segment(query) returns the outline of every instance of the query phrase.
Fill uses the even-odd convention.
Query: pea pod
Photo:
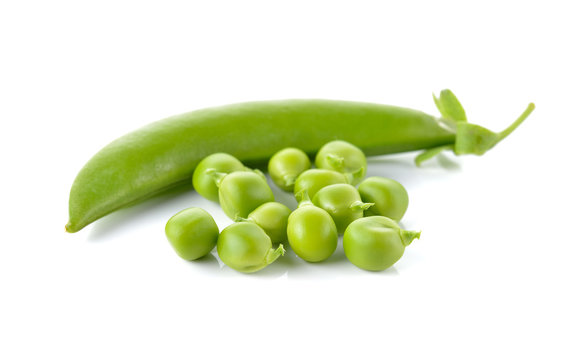
[[[444,150],[451,150],[458,154],[482,154],[511,133],[535,108],[531,103],[524,113],[504,131],[497,133],[467,122],[461,107],[451,91],[444,90],[436,100],[442,115],[441,119],[415,110],[380,104],[327,100],[290,100],[243,103],[204,109],[160,120],[114,140],[92,157],[80,171],[71,187],[69,203],[69,221],[66,226],[67,232],[76,232],[98,219],[120,208],[134,204],[170,188],[189,182],[196,165],[206,156],[219,151],[229,153],[250,166],[265,163],[276,152],[285,147],[296,147],[310,155],[315,155],[319,148],[329,141],[340,139],[354,144],[368,156],[425,149],[424,153],[416,158],[418,163],[430,158]]]

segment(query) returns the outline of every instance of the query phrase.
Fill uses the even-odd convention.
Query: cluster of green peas
[[[225,153],[215,153],[202,160],[195,169],[192,180],[195,190],[207,199],[219,202],[224,212],[235,222],[220,232],[212,216],[201,208],[189,208],[181,211],[168,220],[165,230],[169,241],[179,256],[187,260],[194,260],[207,255],[216,245],[219,258],[232,269],[247,273],[263,269],[285,253],[283,244],[288,243],[297,256],[309,262],[320,262],[330,257],[337,247],[339,234],[343,234],[343,246],[346,257],[355,265],[365,270],[380,271],[388,268],[401,258],[405,248],[421,233],[401,229],[397,222],[402,218],[408,207],[408,194],[404,187],[395,180],[374,176],[361,181],[365,176],[367,163],[364,153],[357,147],[347,142],[338,140],[325,144],[318,152],[315,159],[316,168],[312,170],[309,156],[298,148],[285,148],[273,155],[268,164],[269,175],[277,186],[285,191],[294,193],[299,205],[293,212],[286,206],[274,200],[274,196],[263,172],[245,167],[237,158]]]

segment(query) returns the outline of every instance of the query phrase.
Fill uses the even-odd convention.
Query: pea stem
[[[343,174],[345,177],[348,184],[353,184],[355,181],[355,179],[359,180],[363,178],[365,175],[365,167],[362,167],[357,170],[351,173],[345,173]]]
[[[456,155],[471,154],[481,155],[492,148],[509,135],[532,113],[535,108],[534,103],[530,103],[525,110],[514,122],[501,132],[494,132],[482,126],[464,121],[456,121],[449,119],[443,119],[448,123],[455,125],[455,143],[433,148],[426,150],[417,156],[415,161],[418,166],[423,162],[439,154],[444,150],[452,150]]]
[[[334,168],[337,169],[343,169],[344,167],[344,158],[340,156],[333,154],[330,154],[326,155],[327,162]]]
[[[219,186],[222,180],[227,174],[228,173],[217,171],[216,169],[210,168],[212,169],[208,169],[204,172],[208,175],[212,176],[217,186]]]
[[[416,156],[415,160],[416,166],[420,166],[422,162],[426,161],[440,154],[442,151],[447,150],[454,150],[454,146],[455,145],[452,144],[448,145],[437,147],[427,150],[423,151],[423,152]]]
[[[285,250],[282,243],[277,247],[279,248],[273,249],[274,248],[269,249],[265,257],[265,261],[266,265],[268,265],[272,263],[278,258],[281,256],[284,256],[285,252]]]
[[[364,203],[361,201],[355,201],[350,205],[350,209],[353,210],[366,210],[373,206],[375,204],[373,203]]]
[[[402,229],[400,232],[400,236],[403,244],[406,246],[410,245],[414,239],[419,239],[421,234],[421,231],[417,231],[405,230]]]
[[[286,187],[288,187],[294,185],[297,178],[297,176],[293,175],[284,175],[283,178]]]
[[[502,131],[498,133],[499,141],[503,139],[513,132],[533,111],[535,109],[535,105],[534,103],[530,103],[525,110],[512,124]]]
[[[307,189],[303,189],[296,193],[296,198],[300,198],[300,201],[298,205],[298,208],[303,207],[301,206],[313,205],[313,204],[309,196],[308,191]]]

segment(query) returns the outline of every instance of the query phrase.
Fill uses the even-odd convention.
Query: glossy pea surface
[[[311,167],[311,163],[309,158],[306,153],[299,149],[290,147],[281,150],[272,156],[269,161],[268,168],[270,176],[277,186],[286,191],[291,192],[294,190],[295,181],[300,174]]]
[[[355,220],[363,217],[364,209],[368,209],[373,204],[366,204],[362,202],[358,191],[354,186],[347,184],[334,184],[325,187],[319,190],[312,199],[313,204],[328,212],[334,221],[337,229],[339,233],[343,233],[349,224]]]
[[[218,228],[214,220],[210,214],[203,209],[194,207],[180,211],[169,219],[165,227],[165,233],[169,242],[180,257],[186,260],[194,260],[202,257],[209,253],[216,245],[219,234]]]
[[[298,202],[300,202],[302,191],[306,190],[310,199],[323,187],[334,184],[343,184],[348,183],[346,176],[341,173],[332,170],[318,169],[311,169],[302,173],[296,180],[294,189],[294,193]]]
[[[358,186],[358,190],[363,201],[373,203],[375,205],[365,211],[365,216],[382,215],[397,221],[401,220],[407,210],[409,201],[408,193],[402,184],[392,179],[377,176],[367,178]]]
[[[220,205],[228,217],[234,220],[240,217],[244,218],[248,217],[251,212],[264,203],[274,201],[274,196],[264,176],[256,172],[248,171],[237,171],[229,174],[220,180],[219,191],[219,195]]]
[[[317,262],[325,260],[333,254],[336,249],[338,241],[337,229],[334,222],[328,213],[324,210],[310,204],[308,204],[293,211],[288,220],[287,230],[288,240],[293,251],[301,258],[309,262]]]
[[[287,242],[287,228],[288,218],[292,211],[286,206],[277,202],[268,202],[261,205],[249,214],[248,219],[261,227],[270,238],[273,244],[283,243]]]
[[[226,153],[215,153],[206,157],[201,161],[198,164],[192,176],[192,183],[195,190],[206,199],[217,202],[219,201],[218,188],[214,174],[214,172],[225,173],[230,173],[236,171],[245,171],[247,168],[235,157]]]
[[[387,269],[399,260],[404,253],[405,247],[410,244],[413,239],[419,237],[419,232],[403,231],[395,221],[387,217],[381,216],[372,216],[359,219],[350,224],[344,233],[343,244],[345,254],[350,261],[359,268],[372,271],[381,271]]]
[[[281,244],[277,249],[273,249],[271,240],[261,227],[251,222],[239,222],[228,226],[221,232],[218,239],[217,250],[220,259],[228,266],[240,272],[249,273],[259,271],[271,263],[284,254],[284,250]]]
[[[364,176],[367,166],[367,161],[364,152],[356,146],[348,142],[340,140],[336,140],[327,143],[321,147],[316,156],[315,160],[317,168],[332,170],[342,173],[347,173],[354,174],[352,182],[353,184],[357,184]]]

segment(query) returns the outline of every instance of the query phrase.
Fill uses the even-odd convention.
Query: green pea
[[[374,176],[376,177],[370,177],[363,181],[358,187],[359,192],[363,201],[374,203],[374,206],[365,211],[365,216],[382,215],[397,221],[400,221],[404,215],[408,207],[409,200],[407,191],[400,183],[394,180],[382,177]]]
[[[309,158],[305,152],[297,148],[285,148],[273,155],[270,159],[268,165],[268,171],[270,176],[277,186],[285,191],[292,192],[294,188],[295,181],[300,174],[311,167],[311,163]]]
[[[249,214],[248,218],[243,220],[251,221],[260,226],[271,239],[273,244],[285,243],[287,240],[287,226],[288,218],[292,211],[286,206],[277,202],[268,202],[261,205]]]
[[[346,256],[353,264],[362,269],[373,271],[381,271],[387,269],[399,260],[402,256],[406,247],[415,239],[420,237],[420,232],[402,230],[394,220],[383,216],[372,216],[359,219],[351,223],[346,230],[343,237],[343,245]]]
[[[363,217],[363,211],[371,207],[374,203],[363,203],[357,189],[351,185],[347,184],[333,184],[320,189],[313,197],[312,202],[317,206],[328,212],[334,221],[339,233],[343,233],[349,224],[355,220]]]
[[[275,261],[278,257],[284,255],[285,251],[281,243],[277,249],[273,249],[271,240],[261,227],[251,222],[237,222],[226,227],[220,234],[218,239],[217,250],[220,259],[228,266],[238,271],[246,273],[250,273],[258,271]]]
[[[298,208],[292,212],[288,219],[287,230],[288,241],[293,251],[301,258],[309,262],[317,262],[325,260],[333,254],[336,249],[338,241],[338,237],[335,223],[329,214],[324,210],[313,205],[309,199],[307,192],[304,192],[303,199]]]
[[[178,255],[185,260],[194,260],[202,257],[209,253],[215,246],[218,238],[219,232],[218,228],[212,216],[207,212],[200,208],[193,207],[182,210],[170,218],[165,227],[165,232],[168,240]]]
[[[217,202],[219,201],[218,188],[214,174],[215,172],[220,173],[230,173],[236,171],[244,171],[247,169],[238,159],[231,155],[224,153],[215,153],[208,156],[198,163],[192,177],[192,183],[195,190],[206,199]]]
[[[235,171],[222,177],[218,180],[219,184],[219,195],[220,205],[228,217],[234,220],[240,217],[244,218],[248,217],[251,212],[264,203],[274,201],[274,196],[263,174],[261,173],[249,171]]]
[[[329,142],[320,148],[316,156],[315,160],[317,168],[333,170],[342,173],[346,173],[353,174],[352,184],[356,185],[365,175],[367,167],[367,163],[365,155],[361,149],[350,143],[340,140],[338,140]]]
[[[349,182],[347,177],[345,175],[335,171],[322,169],[311,169],[302,173],[296,180],[294,189],[294,193],[298,202],[302,201],[302,194],[304,190],[306,190],[310,199],[323,187],[334,184],[345,184]]]

